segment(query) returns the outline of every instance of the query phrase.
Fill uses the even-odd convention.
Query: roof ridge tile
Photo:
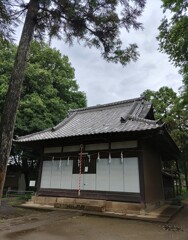
[[[136,98],[124,100],[110,103],[105,104],[101,104],[93,106],[82,108],[74,109],[70,109],[69,112],[73,112],[78,111],[76,112],[82,111],[96,109],[98,109],[106,107],[114,106],[126,103],[130,103],[139,101],[143,101],[145,99],[142,97],[138,97],[140,98]]]

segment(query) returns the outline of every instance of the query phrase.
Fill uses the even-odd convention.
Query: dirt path
[[[186,206],[173,218],[169,224],[152,223],[140,221],[116,219],[90,216],[82,216],[78,213],[74,212],[66,211],[45,212],[19,218],[6,220],[5,222],[0,224],[0,240],[7,240],[11,239],[18,240],[67,240],[114,240],[182,240],[188,240],[188,206]]]
[[[0,221],[1,223],[5,221],[3,220],[14,218],[20,217],[27,216],[36,212],[39,212],[37,211],[36,211],[28,209],[18,208],[17,208],[13,206],[18,205],[24,202],[22,201],[24,200],[18,200],[20,199],[13,197],[15,198],[4,198],[1,200],[0,211]]]

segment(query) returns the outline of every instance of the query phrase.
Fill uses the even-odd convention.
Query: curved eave
[[[45,143],[53,142],[54,143],[59,141],[61,142],[65,142],[73,140],[77,141],[85,139],[93,139],[91,138],[97,139],[105,137],[111,137],[120,135],[126,137],[132,137],[143,136],[143,134],[152,134],[157,133],[163,128],[159,127],[158,128],[141,130],[132,131],[110,132],[94,133],[78,135],[71,136],[59,137],[53,138],[39,139],[28,141],[18,141],[14,140],[13,143],[17,145],[28,145],[26,146],[33,145],[45,145]]]

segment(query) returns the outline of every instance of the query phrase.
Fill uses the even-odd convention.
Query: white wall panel
[[[132,192],[136,193],[140,192],[138,163],[138,158],[134,157],[129,158],[125,158],[122,164],[120,158],[112,158],[109,164],[109,159],[105,159],[97,160],[96,174],[81,174],[81,190],[90,190],[109,191]],[[69,160],[69,164],[67,166],[67,161],[63,160],[54,161],[44,161],[43,164],[42,174],[41,181],[41,188],[49,188],[70,189],[74,189],[78,190],[79,178],[79,174],[72,174],[73,160]]]
[[[55,160],[53,161],[52,162],[52,167],[51,182],[51,188],[55,188],[59,189],[60,188],[61,178],[61,169],[60,160]]]
[[[96,176],[96,190],[107,191],[111,190],[110,189],[109,184],[110,186],[109,178],[110,180],[109,171],[110,173],[109,164],[109,160],[107,159],[100,159],[102,160],[97,160],[97,161],[96,165],[97,163]]]
[[[125,158],[124,161],[124,191],[127,192],[133,192],[138,193],[140,192],[139,179],[138,159],[139,158],[134,157],[130,158]]]
[[[64,160],[61,161],[61,166],[62,172],[61,181],[60,188],[63,189],[71,189],[72,185],[72,174],[73,160],[69,160],[69,161],[68,163],[66,159],[66,161]]]
[[[83,185],[84,190],[95,190],[96,186],[96,181],[95,183],[96,179],[96,174],[85,174],[83,175],[84,183],[84,187]]]
[[[72,189],[74,189],[78,190],[79,182],[79,174],[72,174]],[[83,189],[83,175],[82,173],[81,178],[80,189],[84,190]]]
[[[51,161],[43,161],[42,174],[41,179],[41,183],[40,187],[43,188],[50,188],[51,184]]]
[[[110,191],[118,191],[123,192],[124,190],[124,184],[123,169],[124,171],[123,167],[123,163],[120,158],[113,158],[111,161],[110,166],[109,164],[110,170]]]

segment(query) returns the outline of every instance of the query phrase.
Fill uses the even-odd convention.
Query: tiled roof
[[[143,98],[138,98],[134,99],[112,103],[110,104],[98,105],[94,107],[83,108],[69,111],[69,115],[61,123],[54,127],[43,131],[28,135],[20,137],[14,141],[17,142],[24,142],[37,141],[51,139],[71,137],[105,133],[114,133],[140,131],[150,130],[159,128],[163,125],[157,123],[157,121],[153,120],[145,119],[151,109],[151,103],[146,102]]]

